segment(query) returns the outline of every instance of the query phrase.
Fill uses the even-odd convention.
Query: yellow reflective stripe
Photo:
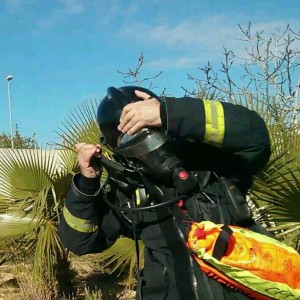
[[[140,190],[138,189],[135,190],[136,200],[136,205],[140,205],[141,203],[140,194]]]
[[[220,102],[211,100],[203,100],[205,112],[205,130],[204,143],[211,144],[218,147],[221,147],[223,142],[225,130],[225,126],[224,111],[222,104]]]
[[[85,233],[89,233],[94,232],[97,230],[98,226],[95,224],[93,224],[91,220],[87,220],[78,218],[72,215],[66,207],[63,208],[63,213],[66,223],[72,228],[77,231]]]
[[[146,192],[144,188],[137,188],[135,191],[135,204],[138,206],[142,204],[146,201],[146,197],[147,199],[149,198],[149,194],[146,194]]]

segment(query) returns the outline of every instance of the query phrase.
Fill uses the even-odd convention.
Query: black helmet
[[[117,142],[119,137],[122,133],[117,128],[119,124],[120,117],[123,109],[127,104],[134,102],[140,101],[142,100],[135,95],[135,90],[138,90],[142,92],[145,92],[150,95],[150,96],[159,100],[158,96],[149,90],[141,87],[133,86],[126,86],[118,88],[110,87],[107,90],[107,95],[103,99],[98,107],[97,118],[102,135],[103,143],[108,145],[112,150],[115,150],[117,146]]]

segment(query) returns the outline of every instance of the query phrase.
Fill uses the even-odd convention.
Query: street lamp
[[[10,123],[10,127],[11,143],[11,148],[14,149],[13,133],[12,118],[11,102],[10,89],[10,81],[14,78],[10,75],[9,74],[6,78],[6,79],[8,83],[8,101],[9,109]]]

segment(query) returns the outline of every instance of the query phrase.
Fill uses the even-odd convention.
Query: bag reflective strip
[[[72,215],[66,207],[63,208],[63,213],[66,223],[72,228],[77,231],[85,233],[89,233],[94,232],[97,230],[98,226],[95,224],[93,224],[91,220],[87,220],[78,218]]]
[[[204,105],[206,122],[205,127],[205,132],[204,141],[205,143],[214,145],[218,147],[221,147],[224,138],[225,128],[224,110],[222,105],[220,102],[211,100],[203,100]]]

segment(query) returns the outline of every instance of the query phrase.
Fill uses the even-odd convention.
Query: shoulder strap
[[[177,287],[180,295],[180,299],[198,300],[196,279],[193,270],[193,260],[185,244],[185,234],[184,229],[185,225],[183,222],[183,216],[178,206],[176,204],[171,207],[173,208],[165,207],[156,210],[157,219],[164,220],[158,223],[172,256],[174,265],[173,270],[174,277],[173,280]],[[167,192],[160,200],[163,201],[168,201],[170,196]]]

